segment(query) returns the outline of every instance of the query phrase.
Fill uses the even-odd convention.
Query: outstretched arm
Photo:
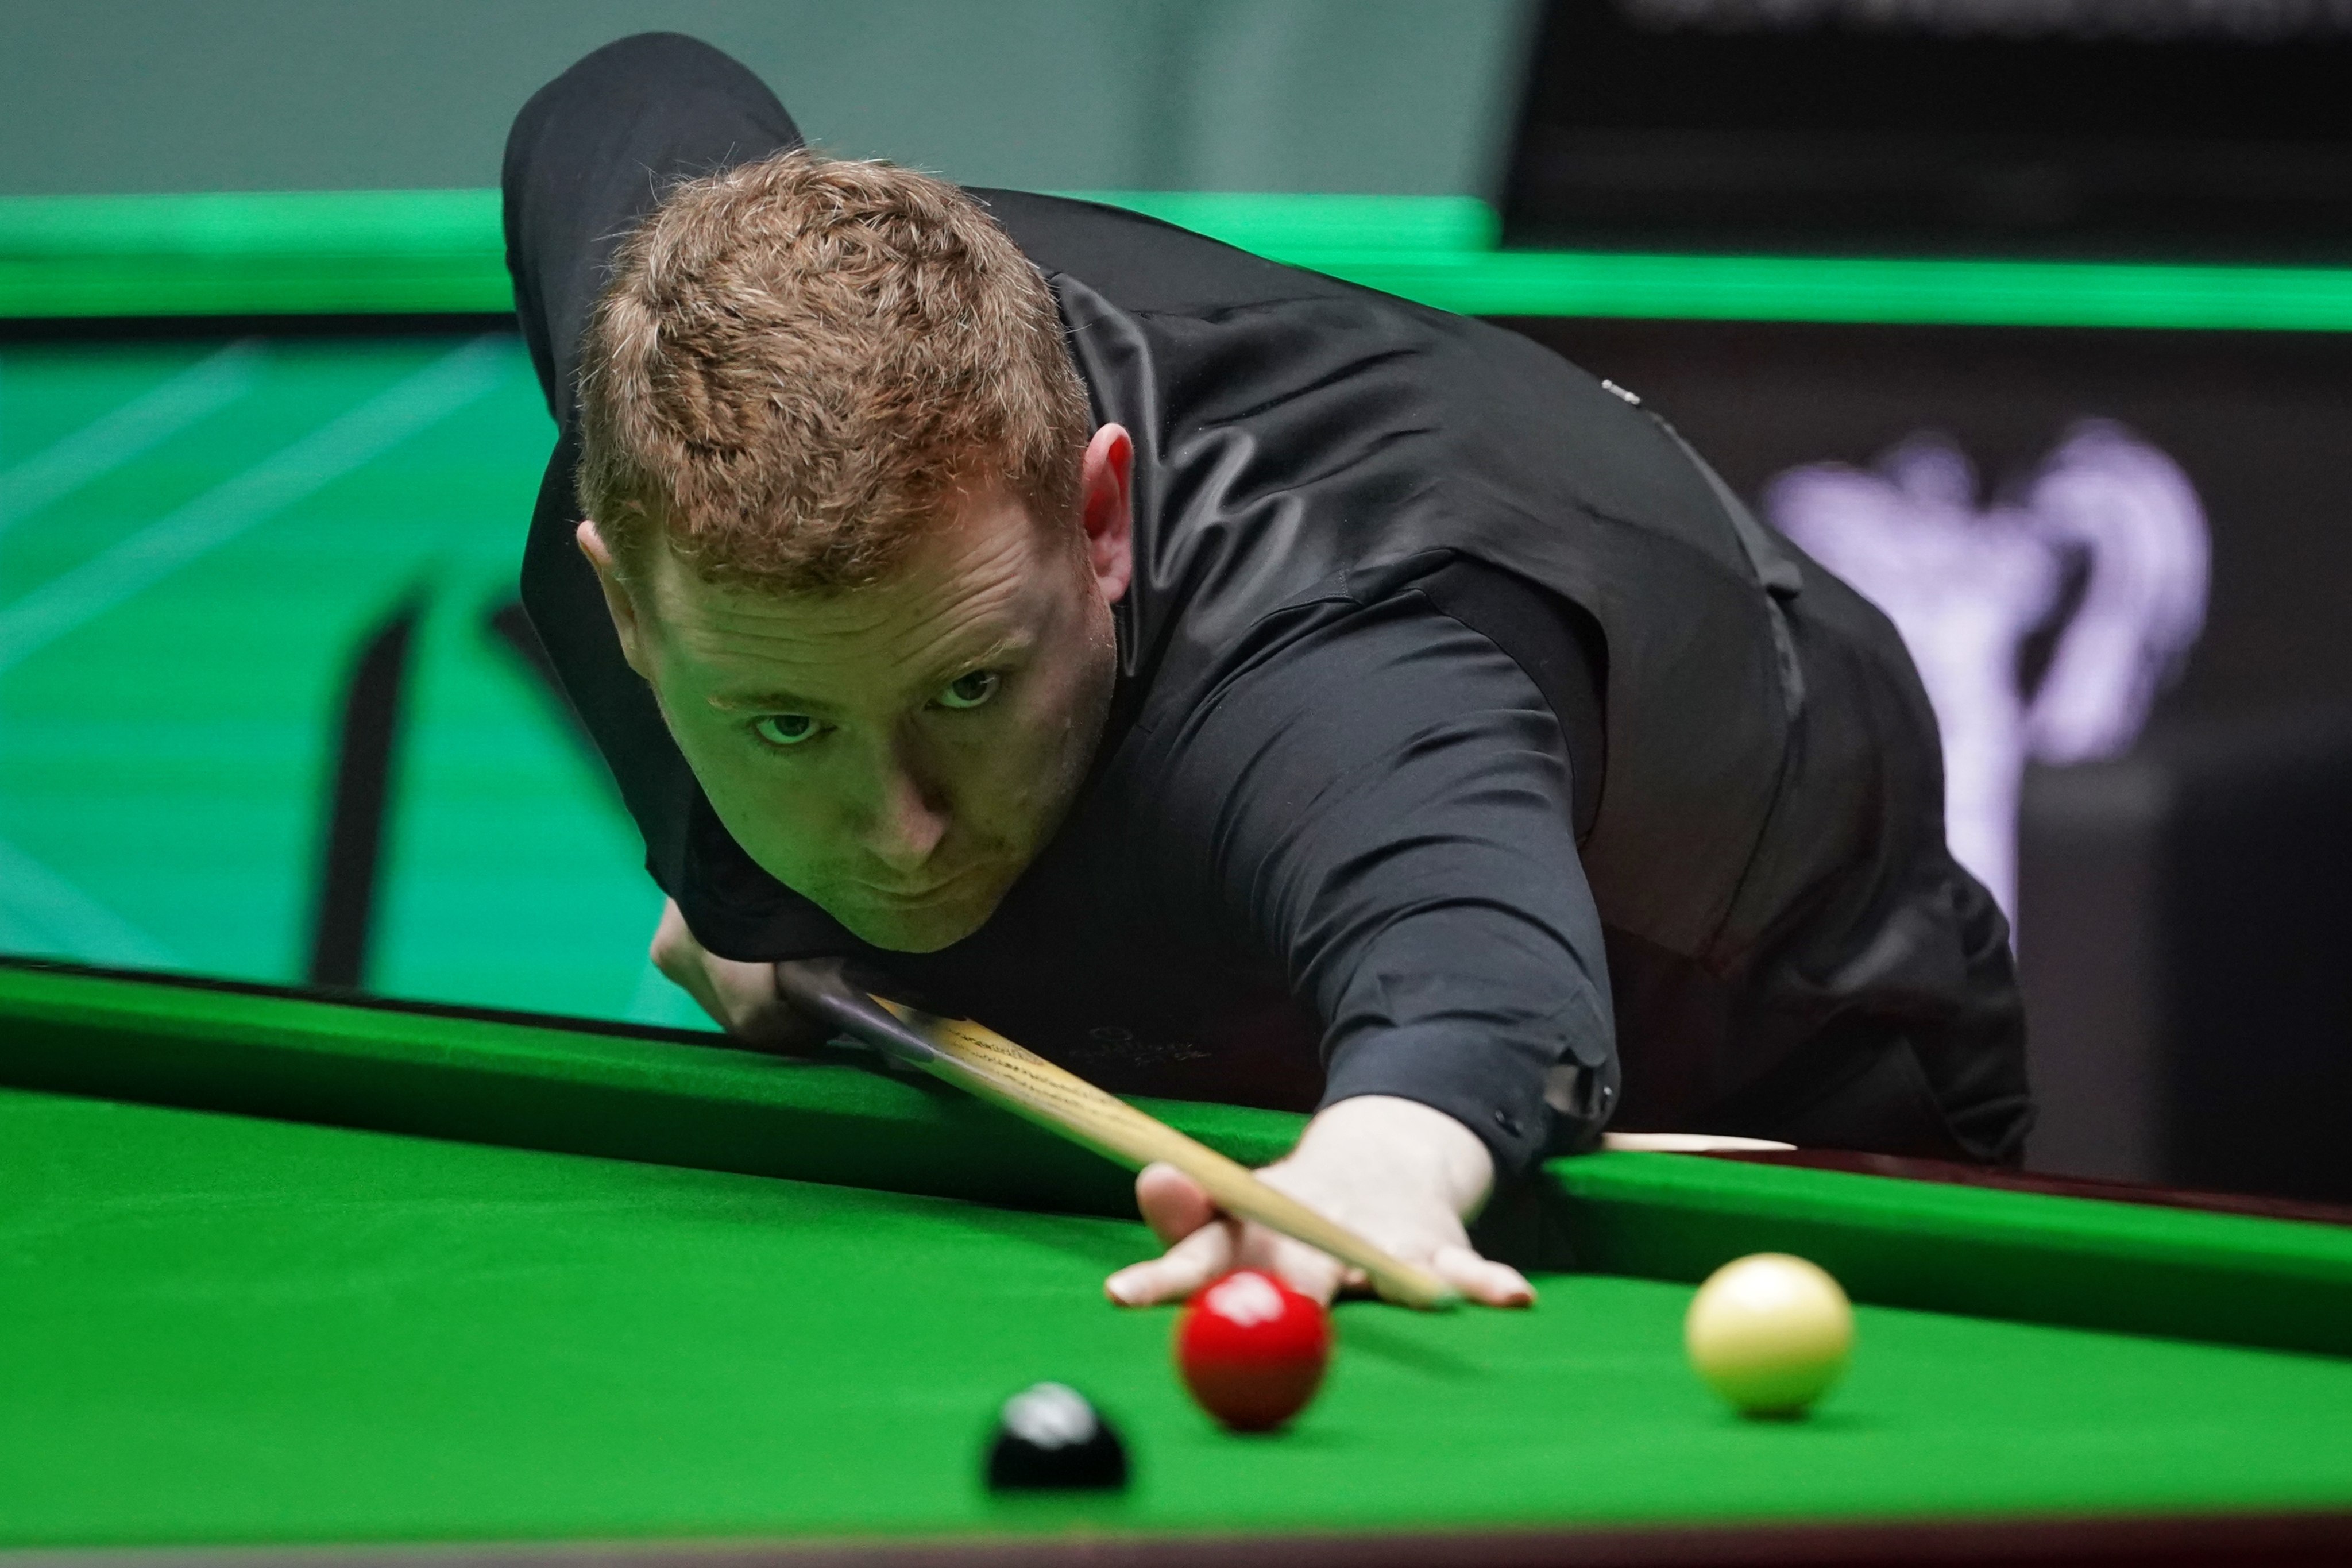
[[[1265,1177],[1412,1261],[1433,1268],[1471,1299],[1508,1305],[1532,1299],[1524,1279],[1471,1252],[1464,1232],[1497,1175],[1529,1164],[1564,1131],[1575,1083],[1612,1059],[1611,1008],[1598,915],[1578,860],[1567,745],[1550,708],[1529,677],[1487,637],[1410,592],[1375,605],[1312,607],[1168,739],[1164,799],[1183,814],[1167,842],[1204,862],[1210,897],[1286,963],[1294,989],[1325,1022],[1326,1098],[1301,1143]],[[1171,1252],[1112,1277],[1113,1298],[1137,1303],[1177,1298],[1237,1261],[1276,1268],[1301,1288],[1327,1295],[1343,1282],[1337,1265],[1281,1238],[1214,1218],[1201,1194],[1173,1172],[1153,1169],[1139,1182],[1139,1201]]]

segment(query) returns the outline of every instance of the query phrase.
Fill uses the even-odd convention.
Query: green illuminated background
[[[478,623],[510,591],[520,535],[551,435],[526,357],[510,336],[453,339],[16,345],[0,355],[0,949],[273,980],[299,979],[304,962],[336,706],[354,641],[402,595],[427,594],[373,981],[403,994],[684,1022],[667,987],[647,979],[641,953],[657,900],[638,869],[635,836],[550,706]]]

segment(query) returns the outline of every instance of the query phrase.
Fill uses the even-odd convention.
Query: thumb
[[[1138,1206],[1142,1217],[1163,1246],[1172,1246],[1218,1217],[1215,1206],[1202,1187],[1172,1165],[1158,1162],[1146,1166],[1138,1175],[1136,1186]]]

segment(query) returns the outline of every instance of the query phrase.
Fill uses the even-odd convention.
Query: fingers
[[[689,994],[711,1019],[736,1037],[772,1047],[812,1050],[822,1044],[826,1032],[789,1007],[780,995],[772,965],[728,960],[709,952],[693,934],[674,900],[667,901],[648,954],[658,971]]]
[[[1341,1288],[1361,1289],[1366,1282],[1359,1271],[1345,1269],[1320,1252],[1259,1228],[1216,1219],[1206,1200],[1181,1173],[1168,1171],[1176,1182],[1153,1181],[1163,1216],[1152,1223],[1165,1242],[1172,1239],[1161,1227],[1165,1215],[1181,1205],[1188,1213],[1196,1198],[1203,1217],[1188,1232],[1174,1239],[1162,1257],[1119,1270],[1106,1280],[1106,1295],[1117,1304],[1140,1307],[1184,1300],[1235,1267],[1257,1267],[1276,1274],[1297,1290],[1328,1303]],[[1537,1294],[1524,1276],[1507,1265],[1486,1259],[1465,1246],[1440,1247],[1429,1257],[1428,1267],[1467,1300],[1495,1308],[1516,1309],[1533,1305]],[[1139,1179],[1139,1199],[1146,1184]]]
[[[687,923],[675,900],[666,900],[650,947],[649,957],[658,970],[676,984],[692,992],[699,976],[698,961],[703,951]]]
[[[704,959],[712,989],[719,999],[718,1019],[731,1035],[752,1043],[773,1047],[813,1048],[822,1041],[822,1035],[812,1039],[799,1015],[783,1003],[772,964],[739,963],[706,954]]]
[[[1497,1308],[1524,1308],[1534,1304],[1535,1290],[1522,1274],[1507,1265],[1486,1259],[1466,1247],[1450,1246],[1438,1248],[1430,1258],[1430,1268],[1466,1300]]]
[[[1136,1188],[1139,1211],[1163,1247],[1175,1245],[1214,1219],[1217,1213],[1210,1197],[1194,1181],[1172,1165],[1154,1162],[1138,1174]]]
[[[1105,1292],[1114,1303],[1128,1306],[1144,1306],[1183,1300],[1233,1268],[1235,1257],[1235,1228],[1230,1222],[1203,1225],[1168,1249],[1160,1258],[1121,1269],[1106,1279]]]
[[[1299,1291],[1327,1302],[1341,1289],[1365,1290],[1364,1276],[1322,1252],[1255,1224],[1242,1224],[1221,1215],[1202,1186],[1171,1164],[1153,1163],[1139,1173],[1136,1189],[1139,1210],[1167,1252],[1159,1258],[1120,1270],[1105,1280],[1106,1293],[1115,1303],[1141,1306],[1185,1299],[1234,1268],[1254,1268],[1276,1275]],[[1347,1223],[1354,1223],[1400,1258],[1421,1263],[1469,1301],[1501,1309],[1532,1306],[1536,1291],[1517,1268],[1482,1258],[1467,1242],[1461,1220],[1444,1193],[1406,1190],[1377,1206],[1362,1202],[1365,1179],[1358,1169],[1342,1169],[1338,1179],[1296,1155],[1260,1173],[1265,1183]]]
[[[722,1003],[714,991],[700,959],[707,956],[688,927],[675,900],[667,900],[649,949],[649,958],[660,973],[687,992],[716,1024],[725,1027],[729,1022]]]
[[[1156,1162],[1138,1174],[1138,1208],[1167,1251],[1160,1258],[1121,1270],[1106,1280],[1106,1293],[1117,1303],[1139,1306],[1183,1299],[1235,1267],[1261,1268],[1273,1272],[1297,1289],[1328,1302],[1343,1279],[1339,1266],[1322,1253],[1254,1225],[1244,1226],[1222,1218],[1207,1193],[1174,1166]]]
[[[1252,1256],[1251,1238],[1245,1237],[1243,1246],[1244,1266],[1263,1268],[1305,1295],[1328,1306],[1351,1271],[1323,1252],[1265,1230],[1257,1233],[1263,1242],[1262,1256]]]

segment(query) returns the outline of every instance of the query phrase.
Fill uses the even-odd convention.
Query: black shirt
[[[646,837],[649,867],[712,952],[744,960],[855,952],[1114,1089],[1305,1106],[1379,1091],[1436,1105],[1480,1133],[1506,1171],[1597,1129],[1622,1036],[1627,1109],[1737,1131],[1799,1105],[1773,1078],[1833,1079],[1899,1030],[1922,1042],[2012,1045],[2013,996],[1998,920],[1943,853],[1933,719],[1885,618],[1759,526],[1663,423],[1525,338],[1274,264],[1129,213],[1015,193],[976,192],[1051,283],[1097,415],[1135,436],[1136,576],[1120,605],[1121,677],[1114,721],[1071,817],[980,932],[936,954],[877,954],[749,860],[718,822],[618,650],[592,574],[572,549],[575,354],[611,247],[668,178],[797,145],[799,133],[756,78],[692,40],[656,34],[600,49],[531,100],[508,146],[506,222],[522,322],[564,435],[543,489],[523,574],[532,620]],[[1957,1131],[1927,1077],[1890,1057],[1885,1081],[1930,1084],[1922,1124],[1959,1149],[2014,1147],[2024,1099],[2003,1079],[1983,1138]]]

